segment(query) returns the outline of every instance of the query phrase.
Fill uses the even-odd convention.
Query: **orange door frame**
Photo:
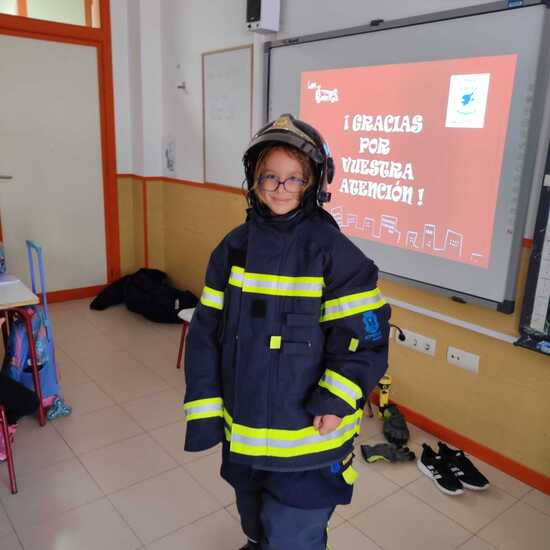
[[[101,26],[96,28],[40,20],[19,16],[0,14],[0,34],[18,36],[35,39],[83,45],[95,47],[97,51],[98,81],[103,181],[107,264],[107,282],[112,282],[120,277],[120,254],[116,168],[115,124],[110,11],[110,0],[100,0]],[[26,3],[21,1],[20,6]]]

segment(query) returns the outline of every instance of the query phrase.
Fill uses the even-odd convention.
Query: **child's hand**
[[[330,415],[315,416],[313,422],[313,427],[319,431],[320,435],[326,435],[334,431],[338,427],[341,422],[341,418],[337,416],[329,414]]]

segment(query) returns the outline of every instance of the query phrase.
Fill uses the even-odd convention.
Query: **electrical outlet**
[[[449,346],[447,354],[447,360],[449,363],[464,369],[477,375],[479,371],[479,356],[454,347]]]
[[[435,356],[436,342],[435,340],[411,331],[404,329],[402,330],[406,338],[402,341],[398,339],[399,334],[396,334],[396,340],[398,344],[414,350],[431,356]]]

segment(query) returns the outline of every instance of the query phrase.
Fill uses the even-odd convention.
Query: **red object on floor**
[[[11,441],[7,419],[4,407],[0,405],[0,419],[1,437],[3,438],[6,451],[11,492],[13,494],[17,494],[17,487],[14,463]]]
[[[182,331],[180,341],[178,356],[176,368],[179,369],[181,368],[181,363],[184,345],[185,338],[189,327],[189,323],[187,321],[183,321],[182,327]]]

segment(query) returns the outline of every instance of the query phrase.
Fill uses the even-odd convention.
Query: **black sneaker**
[[[421,456],[417,461],[417,465],[420,471],[433,480],[439,490],[448,495],[459,495],[463,493],[462,485],[458,478],[453,473],[449,465],[440,455],[436,454],[430,446],[424,443],[422,446],[423,450]]]
[[[460,481],[465,488],[473,490],[486,490],[490,485],[488,480],[474,465],[466,456],[462,450],[449,448],[445,443],[438,441],[439,453],[450,466],[453,473]]]

